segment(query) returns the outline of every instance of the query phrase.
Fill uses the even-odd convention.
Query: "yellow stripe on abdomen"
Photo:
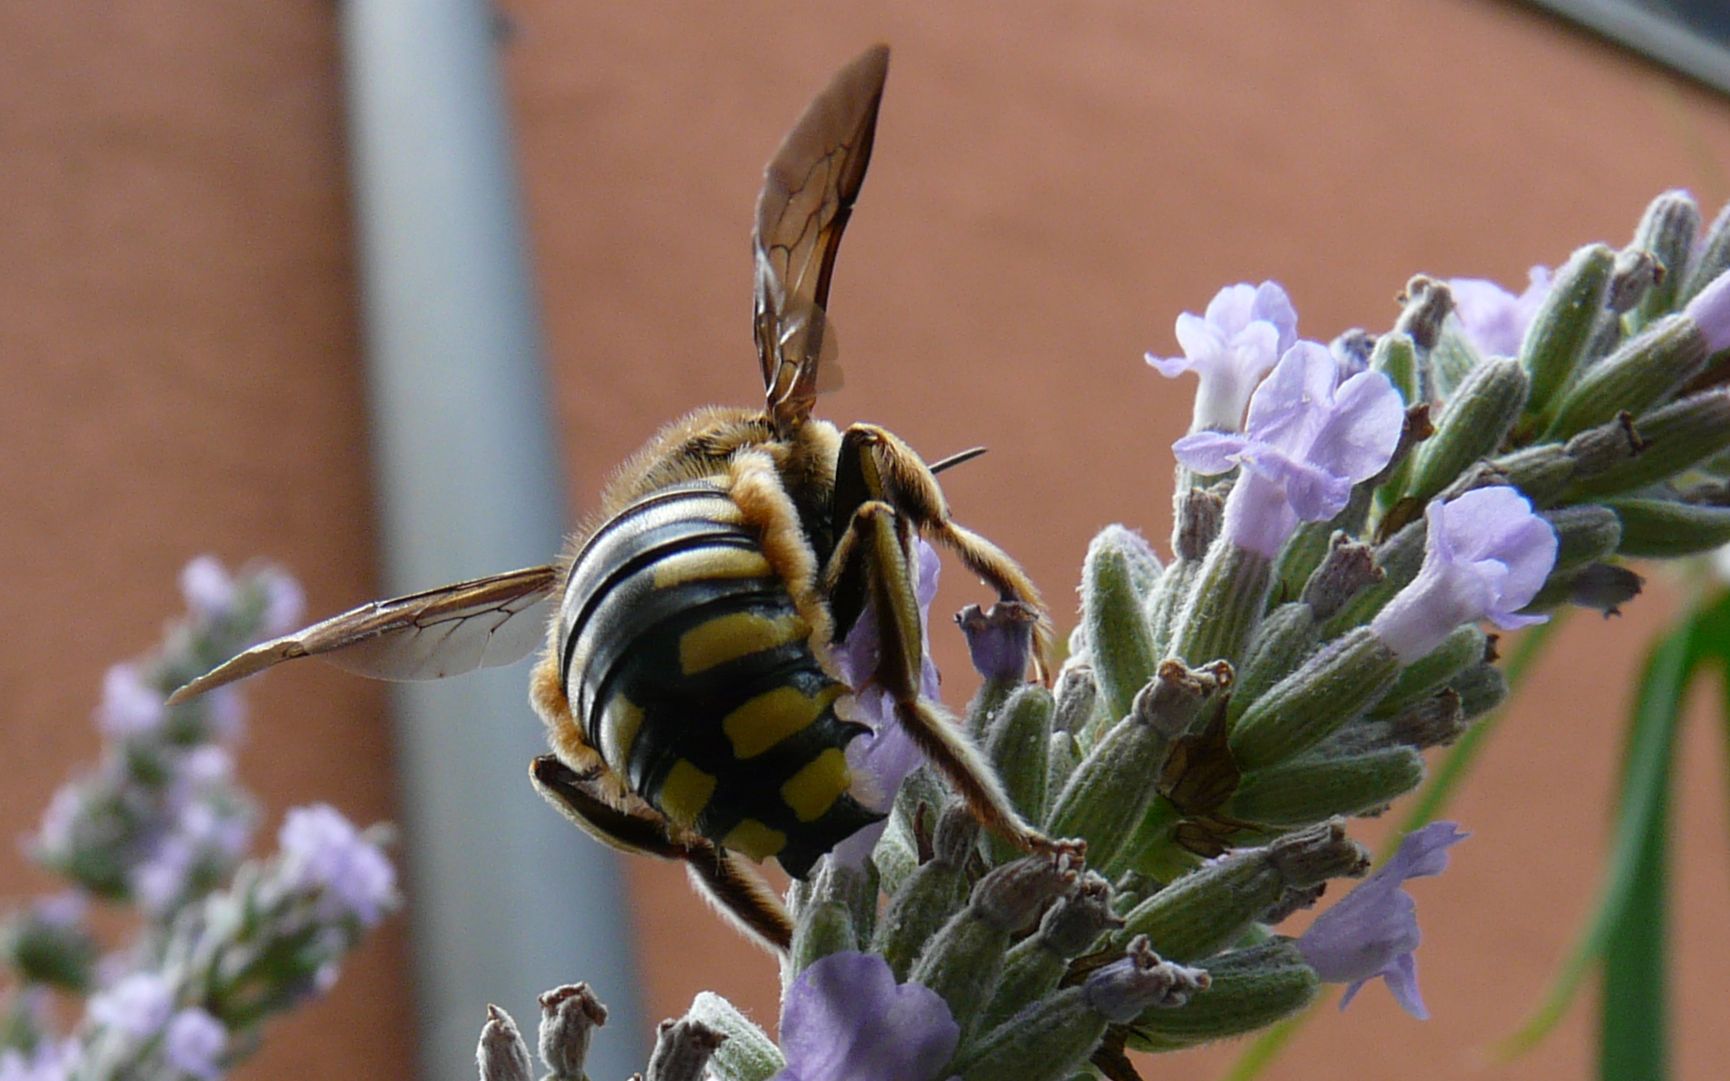
[[[748,818],[739,822],[720,842],[723,848],[739,852],[752,859],[760,862],[779,853],[787,844],[787,834],[769,827],[757,819]]]
[[[766,751],[782,740],[804,729],[819,717],[845,690],[838,683],[824,686],[815,697],[807,696],[796,687],[782,686],[753,697],[726,715],[721,723],[737,759],[748,759]]]
[[[760,552],[746,548],[710,544],[703,547],[663,557],[654,565],[652,581],[655,588],[670,588],[696,581],[771,577],[772,570],[768,562]]]
[[[683,675],[690,676],[739,658],[809,638],[810,626],[796,615],[767,618],[748,611],[741,611],[715,617],[685,631],[679,641],[680,666]]]
[[[782,785],[780,792],[782,798],[801,822],[812,822],[824,815],[849,785],[850,773],[844,754],[839,748],[830,748],[823,751]]]
[[[692,827],[714,793],[717,785],[717,777],[700,769],[688,760],[680,759],[669,770],[656,795],[661,809],[674,823],[687,828]]]

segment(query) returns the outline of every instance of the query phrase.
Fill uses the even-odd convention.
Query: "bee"
[[[879,624],[880,656],[869,680],[886,690],[895,718],[983,824],[1028,850],[1052,845],[1016,813],[991,770],[951,718],[919,692],[923,649],[913,573],[916,537],[947,547],[1004,597],[1036,612],[1035,668],[1048,676],[1051,626],[1036,589],[1019,566],[993,543],[954,522],[935,477],[934,469],[889,430],[862,422],[843,429],[811,416],[819,394],[836,375],[826,308],[836,253],[869,162],[888,63],[888,49],[878,45],[851,61],[810,104],[766,169],[754,227],[755,338],[766,395],[763,408],[704,407],[666,426],[619,469],[604,491],[599,512],[556,562],[370,603],[249,650],[177,690],[176,702],[296,657],[317,656],[365,676],[396,680],[431,679],[517,660],[545,640],[529,691],[554,752],[532,762],[531,779],[543,796],[594,837],[618,849],[684,861],[694,882],[750,933],[783,950],[792,940],[788,915],[752,864],[773,858],[792,876],[805,877],[820,856],[883,814],[858,800],[844,748],[868,727],[843,715],[854,691],[839,676],[833,653],[869,606]]]

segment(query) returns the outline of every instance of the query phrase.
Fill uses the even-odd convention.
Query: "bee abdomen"
[[[589,539],[572,567],[561,609],[562,678],[587,739],[614,771],[673,822],[758,860],[775,856],[791,874],[802,876],[816,858],[876,817],[853,800],[843,748],[866,729],[837,717],[833,704],[847,689],[824,673],[810,646],[811,632],[739,510],[719,483],[695,483],[657,492],[618,514]]]

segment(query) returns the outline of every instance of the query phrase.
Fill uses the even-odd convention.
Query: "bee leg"
[[[742,930],[776,952],[786,953],[791,947],[792,923],[784,907],[755,869],[732,854],[701,837],[673,830],[665,820],[651,813],[622,810],[599,794],[596,784],[598,773],[585,776],[551,754],[534,759],[530,768],[531,781],[544,798],[580,828],[606,845],[627,853],[651,855],[684,862],[691,883]]]
[[[918,528],[955,553],[972,570],[996,589],[1002,599],[1024,603],[1035,611],[1033,662],[1038,679],[1049,685],[1054,666],[1054,629],[1047,609],[1037,589],[1019,565],[991,541],[953,521],[934,474],[903,440],[875,425],[855,424],[844,431],[836,468],[833,521],[845,522],[868,500],[880,500],[894,507]]]
[[[875,500],[858,507],[849,526],[850,537],[838,546],[834,557],[861,565],[877,615],[881,652],[875,679],[889,693],[897,718],[923,754],[963,798],[977,821],[1026,851],[1066,848],[1037,831],[1016,811],[993,769],[959,727],[938,705],[923,698],[920,688],[923,663],[923,649],[917,600],[908,572],[911,545],[905,521],[889,504]],[[843,577],[847,572],[832,566],[831,573]]]

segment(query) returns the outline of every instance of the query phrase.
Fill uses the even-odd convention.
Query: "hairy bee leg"
[[[835,493],[835,522],[846,522],[860,506],[874,499],[890,504],[933,539],[953,551],[973,571],[994,587],[1002,598],[1028,604],[1035,612],[1033,660],[1039,681],[1049,684],[1054,671],[1055,635],[1049,612],[1036,587],[1017,563],[992,542],[953,521],[932,471],[905,442],[886,430],[871,424],[854,424],[843,433],[836,470]]]
[[[621,810],[595,792],[596,775],[584,776],[552,754],[535,758],[530,767],[531,782],[544,798],[580,828],[608,846],[627,853],[651,855],[684,862],[690,882],[742,929],[772,950],[787,953],[792,941],[792,922],[784,907],[754,868],[703,838],[675,835],[664,820],[654,815]]]
[[[850,524],[851,543],[837,548],[837,557],[863,562],[879,626],[880,656],[876,678],[893,700],[896,716],[925,757],[943,774],[982,824],[1026,851],[1063,848],[1027,823],[1015,809],[994,771],[957,725],[920,694],[923,651],[916,594],[907,573],[909,545],[896,510],[884,502],[871,501],[857,509]]]

